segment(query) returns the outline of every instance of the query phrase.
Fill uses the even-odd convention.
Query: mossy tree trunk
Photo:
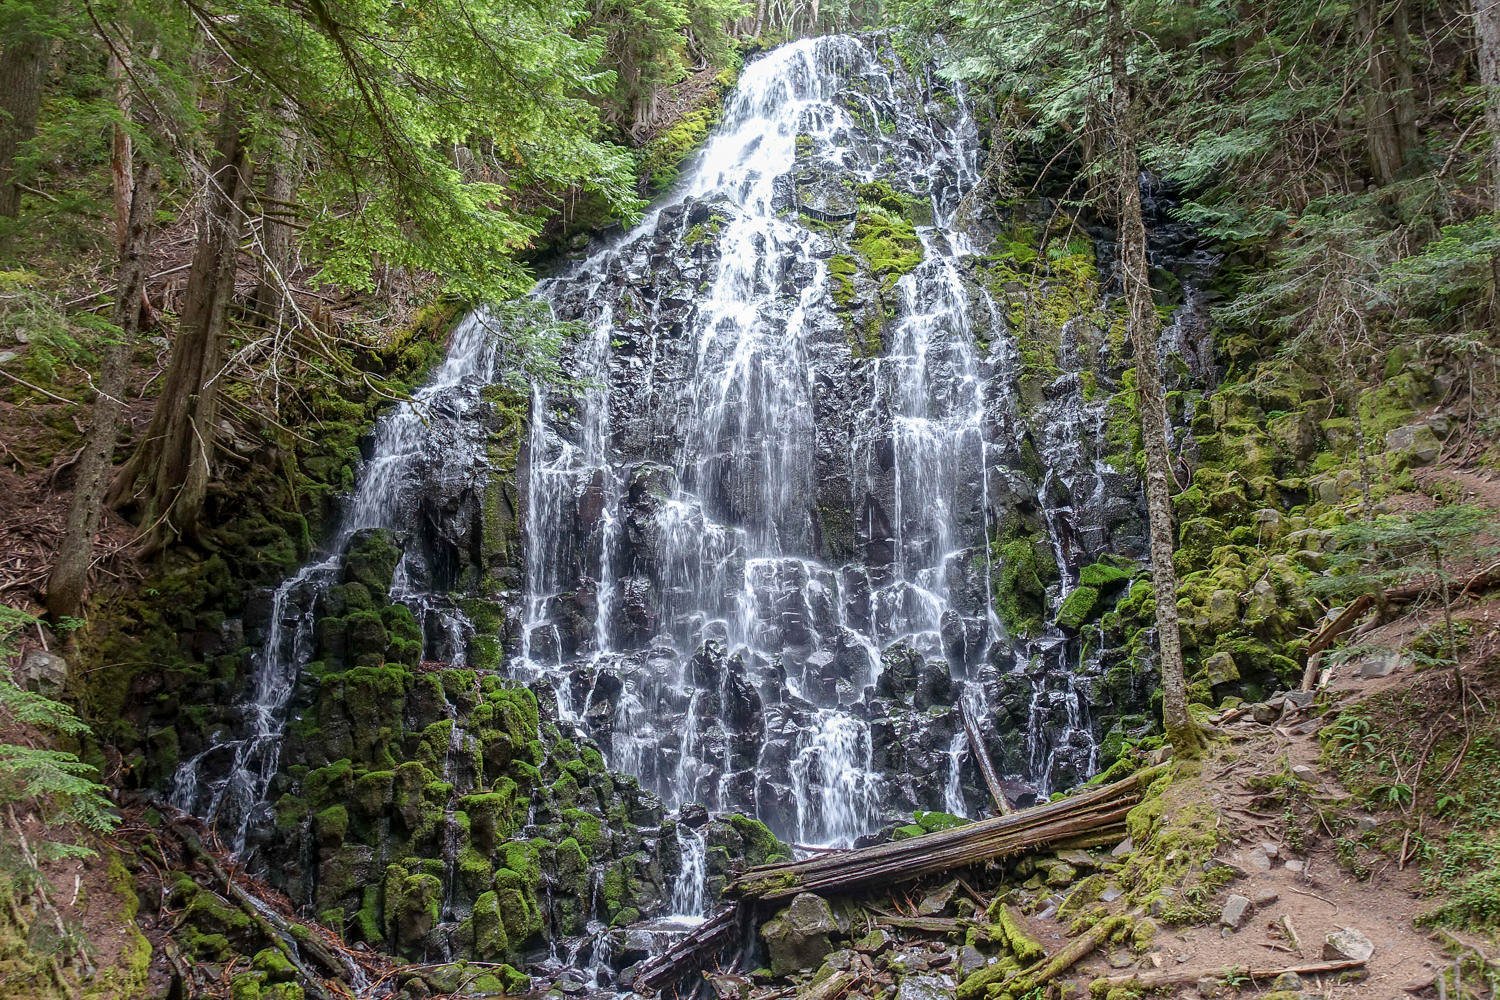
[[[206,178],[205,205],[185,295],[185,304],[162,389],[145,435],[115,482],[110,501],[130,503],[140,511],[141,549],[152,553],[173,540],[196,538],[210,479],[219,411],[228,315],[234,291],[238,246],[244,228],[247,166],[238,94],[225,98],[215,161]]]
[[[1399,176],[1408,157],[1417,144],[1416,115],[1410,59],[1409,19],[1405,0],[1395,0],[1388,11],[1379,0],[1361,0],[1355,10],[1360,43],[1366,48],[1366,68],[1363,99],[1367,150],[1371,171],[1378,184],[1389,184]]]
[[[1109,0],[1107,45],[1111,72],[1113,125],[1116,157],[1120,270],[1126,306],[1128,331],[1134,355],[1138,400],[1146,462],[1146,490],[1165,732],[1179,758],[1198,756],[1204,745],[1204,736],[1188,712],[1184,665],[1177,609],[1177,582],[1173,560],[1175,534],[1169,485],[1171,456],[1166,434],[1166,411],[1158,361],[1161,327],[1149,282],[1146,235],[1142,211],[1134,97],[1127,67],[1128,38],[1121,0]]]
[[[0,216],[15,218],[19,212],[21,190],[19,186],[15,162],[23,145],[34,136],[46,70],[50,41],[43,33],[23,26],[0,48]]]
[[[147,164],[134,173],[135,183],[128,199],[130,207],[117,268],[116,295],[112,319],[117,329],[103,353],[89,430],[75,470],[76,479],[67,524],[46,586],[46,607],[53,620],[77,615],[82,606],[99,523],[119,432],[130,357],[140,329],[144,308],[144,289],[148,267],[148,256],[160,176],[154,164]]]

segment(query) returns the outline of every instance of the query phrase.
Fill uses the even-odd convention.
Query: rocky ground
[[[1467,765],[1438,769],[1447,741],[1436,734],[1428,743],[1429,777],[1412,776],[1414,796],[1386,809],[1365,781],[1359,758],[1368,747],[1347,745],[1356,720],[1378,720],[1392,697],[1426,706],[1420,725],[1435,733],[1460,720],[1447,670],[1419,669],[1411,645],[1438,613],[1429,608],[1371,631],[1363,644],[1371,650],[1331,669],[1318,692],[1281,694],[1254,705],[1230,707],[1213,718],[1220,735],[1202,762],[1176,768],[1129,817],[1129,836],[1092,847],[1017,859],[950,880],[904,887],[879,899],[825,901],[806,893],[761,928],[767,966],[749,974],[721,973],[708,976],[718,997],[783,998],[895,997],[899,1000],[936,1000],[1034,996],[1038,981],[1015,977],[1047,956],[1060,956],[1107,924],[1105,938],[1054,981],[1116,999],[1155,991],[1187,1000],[1262,995],[1280,998],[1484,996],[1494,974],[1484,933],[1423,916],[1443,912],[1449,889],[1431,874],[1445,864],[1444,842],[1464,828],[1464,816],[1422,819],[1420,806],[1446,784],[1463,784]],[[1498,599],[1467,602],[1458,611],[1477,639],[1466,652],[1463,667],[1471,707],[1463,746],[1488,746],[1497,729],[1488,707],[1500,681],[1496,671]]]

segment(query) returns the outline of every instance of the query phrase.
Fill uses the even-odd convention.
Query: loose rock
[[[1346,960],[1362,962],[1368,961],[1374,953],[1374,945],[1366,935],[1356,929],[1345,928],[1327,935],[1321,956],[1326,960],[1335,961]]]
[[[1220,924],[1236,931],[1242,926],[1254,908],[1254,903],[1247,897],[1237,894],[1231,894],[1226,901],[1221,913]]]

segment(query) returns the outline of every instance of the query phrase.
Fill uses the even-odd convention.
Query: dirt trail
[[[1210,777],[1210,800],[1231,832],[1217,856],[1246,874],[1229,885],[1225,892],[1249,898],[1255,905],[1238,930],[1220,926],[1188,928],[1159,936],[1164,967],[1178,966],[1181,972],[1215,976],[1227,966],[1291,966],[1320,960],[1326,935],[1346,928],[1362,932],[1375,947],[1364,980],[1349,983],[1339,976],[1303,978],[1302,989],[1323,996],[1400,997],[1409,989],[1423,989],[1446,962],[1436,945],[1412,925],[1412,918],[1422,907],[1415,870],[1389,861],[1361,882],[1340,865],[1332,838],[1324,834],[1304,846],[1289,842],[1284,816],[1258,810],[1251,779],[1294,774],[1310,783],[1316,800],[1332,802],[1345,796],[1345,790],[1320,765],[1320,750],[1315,733],[1288,735],[1246,719],[1231,725],[1229,746],[1220,748],[1203,772]],[[1187,998],[1216,992],[1206,981],[1201,990],[1185,989],[1177,995]],[[1359,816],[1360,826],[1379,826],[1377,816]]]

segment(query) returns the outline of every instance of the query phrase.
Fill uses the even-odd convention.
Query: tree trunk
[[[261,212],[261,259],[259,263],[259,277],[254,306],[260,322],[268,329],[276,330],[284,323],[289,302],[287,292],[293,245],[293,230],[286,220],[300,176],[299,143],[293,127],[292,108],[283,102],[276,109],[275,116],[280,126],[276,150],[265,165],[264,203]]]
[[[1373,176],[1377,183],[1384,185],[1397,179],[1415,142],[1415,106],[1412,93],[1412,76],[1409,61],[1408,17],[1404,0],[1396,0],[1388,31],[1379,0],[1361,0],[1356,13],[1358,33],[1368,52],[1364,93],[1364,107],[1368,155]]]
[[[24,29],[8,40],[0,54],[0,216],[15,218],[19,213],[20,193],[15,160],[22,146],[34,136],[46,70],[49,40],[42,34]]]
[[[107,72],[114,88],[116,107],[120,117],[113,129],[111,152],[111,166],[116,233],[116,246],[123,258],[126,252],[127,235],[131,222],[131,206],[134,187],[132,137],[126,125],[131,119],[132,98],[128,73],[129,64],[113,51],[108,60]]]
[[[82,606],[98,526],[117,439],[131,353],[138,336],[143,312],[143,296],[149,261],[148,256],[160,175],[153,164],[147,164],[139,173],[129,200],[130,208],[117,270],[116,295],[112,319],[118,330],[104,352],[88,434],[76,468],[76,479],[67,523],[46,587],[46,607],[53,620],[77,616]]]
[[[1108,39],[1118,178],[1119,249],[1121,280],[1127,307],[1127,322],[1134,356],[1138,398],[1146,460],[1146,489],[1150,535],[1150,549],[1163,699],[1163,722],[1167,737],[1178,757],[1198,756],[1204,745],[1203,734],[1188,712],[1184,666],[1177,612],[1177,583],[1173,559],[1175,533],[1170,492],[1170,452],[1166,434],[1166,411],[1158,364],[1160,325],[1149,282],[1146,235],[1142,213],[1134,99],[1126,62],[1128,40],[1120,0],[1110,0],[1108,11]]]
[[[128,498],[142,479],[136,499],[141,516],[143,552],[154,552],[175,539],[195,539],[209,483],[219,409],[219,379],[225,352],[225,325],[234,290],[238,245],[243,229],[246,188],[246,154],[241,135],[241,110],[231,94],[221,113],[221,129],[215,163],[206,181],[205,206],[185,294],[185,302],[164,383],[149,426],[135,453],[117,478],[110,499],[115,502]]]
[[[1495,0],[1473,0],[1473,14],[1477,47],[1479,78],[1483,93],[1486,124],[1490,137],[1490,154],[1492,211],[1500,218],[1500,3]],[[1492,256],[1492,302],[1496,311],[1500,311],[1500,251]]]

